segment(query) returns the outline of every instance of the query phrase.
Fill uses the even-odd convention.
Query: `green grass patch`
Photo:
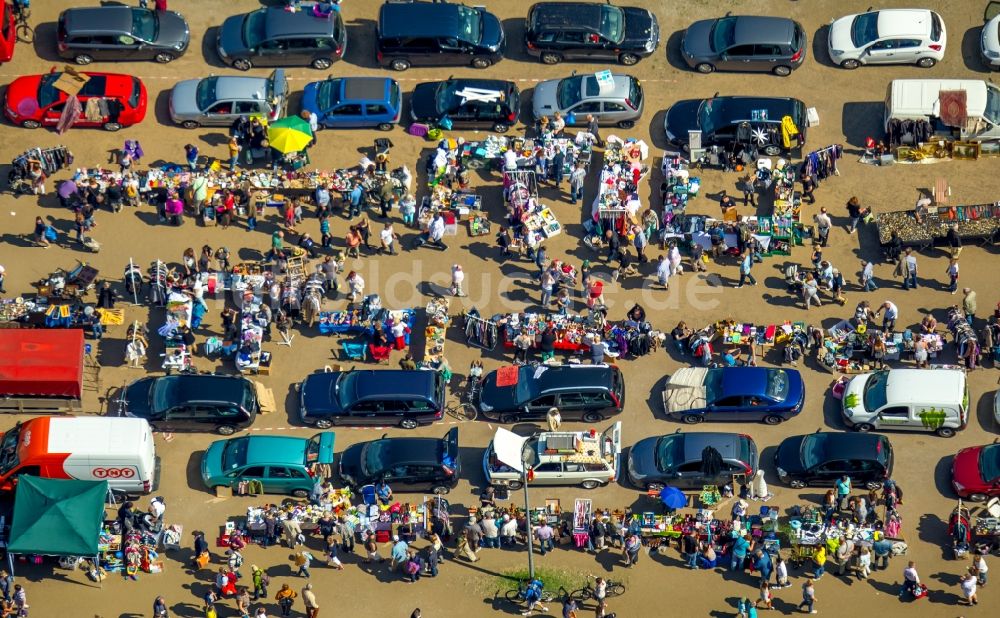
[[[583,587],[586,583],[586,576],[579,573],[563,569],[535,566],[535,577],[543,582],[545,590],[558,593],[560,588],[564,588],[568,593]],[[492,577],[489,583],[491,587],[503,591],[514,589],[520,581],[529,579],[527,566],[518,568],[505,570],[500,575]]]

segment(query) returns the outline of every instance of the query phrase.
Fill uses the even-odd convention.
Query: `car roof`
[[[804,442],[816,440],[822,440],[824,461],[837,460],[878,460],[878,445],[884,440],[888,445],[888,441],[880,434],[849,433],[843,432],[820,432],[802,436]]]
[[[918,369],[894,369],[889,371],[886,387],[886,400],[888,405],[893,405],[947,403],[960,403],[964,395],[965,373],[959,369],[936,369],[931,371]]]
[[[267,39],[293,35],[304,35],[327,36],[333,34],[340,19],[339,11],[333,11],[332,18],[319,19],[313,16],[310,11],[300,10],[293,12],[287,11],[283,8],[272,6],[266,8],[265,25],[265,34]]]
[[[391,80],[390,78],[374,77],[346,77],[340,79],[342,83],[343,94],[340,98],[340,102],[363,101],[379,101],[383,100],[387,97],[388,85]]]
[[[596,75],[592,74],[582,75],[581,89],[583,100],[593,100],[597,99],[601,100],[610,99],[618,100],[628,98],[631,93],[631,87],[634,79],[632,76],[623,74],[613,74],[613,88],[607,92],[600,92],[597,85]],[[596,95],[587,93],[596,91]]]
[[[589,387],[600,388],[610,385],[612,374],[614,370],[610,365],[566,365],[550,367],[543,366],[535,367],[525,366],[521,368],[521,379],[532,379],[532,375],[537,375],[534,386],[535,393],[545,390],[557,390],[576,389]]]
[[[191,374],[177,374],[158,378],[157,381],[169,381],[173,387],[171,392],[174,405],[195,401],[212,401],[231,402],[239,404],[243,403],[247,381],[244,377],[234,376]]]
[[[718,96],[703,100],[704,103],[722,107],[722,112],[729,121],[737,121],[742,120],[751,121],[752,111],[759,109],[768,109],[768,122],[778,123],[784,115],[793,115],[796,106],[805,106],[802,102],[797,99],[785,97],[726,96],[725,96]]]
[[[423,463],[430,463],[434,464],[441,463],[442,457],[447,448],[444,440],[438,438],[416,437],[396,437],[394,438],[384,438],[378,441],[385,443],[382,452],[382,460],[390,466],[395,464],[406,463],[418,464]]]
[[[791,42],[794,30],[794,22],[788,18],[769,16],[738,16],[733,33],[735,45],[748,44],[785,44]]]
[[[584,25],[593,28],[599,27],[601,20],[601,13],[603,4],[591,2],[546,2],[536,4],[530,9],[531,23],[528,27],[537,28],[556,28],[561,29]]]
[[[124,6],[103,6],[99,7],[87,7],[66,9],[63,14],[63,22],[68,33],[77,34],[91,32],[107,32],[111,31],[131,33],[132,27],[132,7]]]
[[[446,36],[453,35],[460,31],[458,5],[446,3],[413,2],[409,3],[387,3],[381,6],[379,17],[378,31],[382,37],[398,37],[402,36],[413,37]]]
[[[516,84],[512,82],[503,80],[464,78],[452,78],[438,83],[450,82],[456,85],[456,89],[473,89],[485,91],[494,91],[501,94],[501,100],[506,100],[512,92],[517,90]]]
[[[264,77],[240,76],[212,76],[216,79],[215,86],[216,100],[266,100],[268,89],[268,78]]]
[[[740,457],[740,445],[743,440],[750,439],[742,434],[723,432],[690,432],[675,434],[683,439],[683,454],[685,462],[702,460],[702,451],[709,445],[719,452],[723,459],[736,460],[742,461]]]
[[[931,11],[924,9],[887,9],[878,11],[877,27],[878,37],[914,36],[926,36],[930,34],[932,22]]]
[[[433,399],[435,395],[435,372],[427,371],[385,370],[355,370],[345,375],[352,376],[353,382],[355,399],[397,399],[407,397],[418,396]]]
[[[308,440],[301,438],[286,436],[247,436],[246,465],[304,465],[305,459],[305,450],[307,446]]]
[[[767,383],[767,377],[771,369],[764,367],[724,367],[709,370],[712,371],[721,371],[722,379],[722,396],[743,395],[761,395],[766,391]]]

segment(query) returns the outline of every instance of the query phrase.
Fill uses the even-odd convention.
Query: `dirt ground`
[[[879,211],[911,208],[919,190],[945,177],[957,204],[998,200],[995,159],[879,168],[854,162],[866,135],[878,136],[886,86],[892,78],[945,77],[988,78],[976,55],[983,3],[966,0],[939,6],[951,38],[946,58],[937,68],[871,67],[849,72],[831,66],[826,53],[826,26],[834,17],[867,8],[868,2],[694,0],[668,12],[662,2],[634,0],[656,10],[663,34],[658,52],[629,71],[644,80],[647,113],[636,128],[619,134],[647,139],[653,158],[664,148],[663,111],[677,99],[718,94],[794,95],[819,110],[820,124],[808,134],[811,148],[840,142],[847,149],[838,176],[820,184],[817,207],[805,207],[805,218],[826,204],[836,223],[826,255],[849,279],[846,308],[829,302],[807,313],[784,289],[781,272],[787,258],[770,258],[754,269],[760,285],[735,290],[736,264],[711,265],[709,278],[683,275],[669,294],[649,287],[651,264],[641,287],[637,280],[606,287],[612,318],[620,318],[635,300],[645,305],[655,328],[669,330],[680,318],[696,326],[727,317],[760,324],[788,320],[827,326],[851,315],[855,303],[866,297],[876,306],[888,298],[900,305],[900,328],[917,324],[925,311],[942,312],[959,298],[945,292],[945,255],[936,249],[920,255],[921,288],[904,293],[892,279],[892,265],[878,264],[879,292],[861,293],[855,283],[860,259],[881,259],[872,227],[848,236],[844,204],[852,194]],[[937,616],[986,615],[999,599],[995,584],[980,590],[980,607],[968,611],[958,606],[958,577],[968,563],[950,560],[945,522],[956,501],[948,485],[951,456],[962,447],[991,442],[997,435],[990,408],[999,372],[991,367],[970,373],[974,412],[969,428],[950,440],[926,434],[891,434],[896,456],[895,476],[906,491],[902,530],[931,596],[905,609],[895,597],[904,558],[865,582],[826,577],[817,585],[819,611],[841,617],[863,608],[868,614]],[[116,284],[130,258],[143,267],[157,259],[177,263],[186,247],[225,245],[245,259],[268,247],[277,219],[264,221],[256,233],[199,226],[190,219],[179,229],[159,224],[152,208],[99,213],[94,237],[104,245],[99,254],[84,253],[70,242],[71,220],[52,194],[41,199],[0,197],[7,218],[0,253],[9,294],[32,291],[30,284],[55,269],[89,261]],[[234,71],[221,65],[212,48],[215,34],[224,17],[259,6],[251,0],[212,3],[172,0],[169,6],[187,16],[193,37],[190,53],[166,67],[152,63],[95,65],[94,70],[130,72],[142,78],[149,89],[150,110],[144,123],[115,134],[79,128],[64,135],[5,126],[0,131],[0,160],[9,160],[30,146],[68,145],[80,166],[102,165],[126,137],[142,141],[145,163],[183,160],[183,144],[195,143],[207,154],[225,158],[224,130],[186,130],[172,126],[166,113],[169,88],[180,79]],[[367,570],[351,555],[341,573],[315,567],[313,580],[324,614],[406,617],[417,606],[427,618],[516,614],[494,576],[525,565],[526,553],[484,549],[480,563],[447,562],[439,577],[408,586],[381,570]],[[472,240],[461,228],[444,255],[425,249],[350,263],[390,308],[419,307],[447,285],[450,265],[458,262],[466,269],[469,298],[452,300],[452,314],[475,305],[485,314],[535,306],[539,296],[528,262],[500,262],[490,236]],[[619,617],[733,615],[738,597],[756,598],[755,577],[683,570],[676,551],[643,558],[635,569],[624,571],[617,551],[594,556],[559,549],[535,563],[582,576],[588,573],[625,579],[629,592],[609,606]],[[164,594],[174,616],[200,616],[200,597],[212,579],[185,572],[191,538],[184,538],[185,550],[165,556],[166,572],[131,582],[112,577],[100,589],[79,574],[18,564],[18,574],[27,585],[33,616],[148,617],[154,596]],[[677,53],[683,29],[690,21],[727,12],[788,15],[802,22],[811,42],[806,64],[789,78],[736,74],[697,75],[683,68]],[[228,516],[243,514],[250,500],[216,498],[200,485],[197,463],[213,435],[157,436],[168,521],[215,537]],[[779,427],[715,425],[692,430],[748,431],[758,443],[777,507],[818,502],[821,490],[794,491],[777,484],[770,457],[783,436],[818,430],[845,430],[827,390],[833,376],[808,364],[802,369],[809,394],[805,412]],[[520,48],[527,0],[493,0],[483,3],[500,15],[511,43],[508,59],[481,73],[467,68],[415,69],[396,75],[407,92],[418,81],[472,75],[517,79],[528,114],[533,82],[605,67],[583,64],[544,66],[530,60]],[[330,362],[337,340],[300,327],[291,348],[271,344],[276,371],[260,379],[274,390],[281,410],[259,419],[251,431],[306,436],[312,431],[295,425],[294,383]],[[679,428],[663,418],[658,397],[666,376],[682,364],[663,351],[621,364],[627,381],[627,406],[622,416],[625,444]],[[63,2],[37,0],[34,4],[35,46],[19,44],[13,61],[0,69],[4,81],[61,65],[54,53],[55,18]],[[347,59],[333,67],[333,75],[387,75],[373,65],[373,28],[379,2],[345,1],[349,41]],[[462,483],[449,497],[457,512],[474,503],[482,482],[481,455],[495,428],[480,421],[461,425]],[[548,248],[550,256],[576,263],[597,257],[580,242],[582,211],[547,185],[541,194],[567,228]],[[330,169],[355,165],[371,146],[374,132],[322,132],[312,154],[313,166]],[[978,290],[981,318],[997,303],[996,248],[968,247],[962,255],[962,284]],[[557,497],[567,509],[577,497],[593,498],[595,507],[653,509],[645,495],[622,485],[589,492],[573,488],[531,491],[533,502]],[[98,347],[103,392],[141,375],[123,367],[125,326],[111,328]],[[285,548],[250,548],[245,560],[268,569],[277,584],[288,582],[298,589]],[[391,132],[393,164],[415,165],[430,145],[397,129]],[[61,233],[60,246],[45,250],[24,243],[37,214],[51,219]],[[457,328],[450,331],[446,357],[459,375],[477,355]],[[498,223],[503,213],[497,176],[475,177],[491,220]],[[702,194],[735,189],[736,175],[704,171]],[[794,613],[803,573],[794,572],[794,587],[776,593],[779,613]],[[381,429],[340,429],[337,451],[355,442],[380,437]],[[125,320],[148,320],[153,331],[163,322],[161,312],[130,306]],[[310,69],[288,70],[293,92],[324,75]],[[219,329],[223,299],[213,301],[200,340]],[[717,203],[703,196],[692,201],[691,211],[717,214]],[[440,436],[454,421],[448,420],[406,435]],[[510,360],[498,352],[485,355],[488,370]],[[662,181],[654,172],[642,192],[644,202]],[[147,371],[158,372],[160,350],[153,346]],[[232,371],[232,366],[198,360],[199,368]],[[807,264],[808,249],[797,248],[790,260]],[[318,222],[308,217],[302,228],[318,238]],[[335,218],[333,233],[342,237],[348,221]],[[93,395],[87,411],[103,411],[104,403]],[[592,178],[585,191],[588,206],[597,184]],[[231,601],[218,615],[236,615]],[[343,308],[343,299],[324,308]],[[465,131],[469,140],[485,136]]]

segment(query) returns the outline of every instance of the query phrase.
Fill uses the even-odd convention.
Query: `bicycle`
[[[519,580],[516,588],[509,590],[505,593],[506,600],[515,604],[520,604],[526,601],[527,582],[524,580]],[[542,590],[539,602],[544,603],[553,602],[556,598],[556,593],[550,591]]]
[[[30,8],[27,3],[19,0],[15,0],[13,7],[15,15],[15,24],[16,22],[15,35],[17,40],[24,43],[33,43],[34,37],[34,31],[28,22],[30,15]]]
[[[580,603],[595,599],[595,588],[591,581],[597,579],[592,575],[588,575],[588,582],[584,587],[573,592],[572,597]],[[626,590],[624,584],[607,579],[605,581],[606,585],[605,598],[610,598],[624,595]]]
[[[475,421],[478,415],[478,409],[476,402],[482,387],[480,380],[471,377],[467,380],[465,390],[460,401],[449,406],[447,409],[448,414],[453,417],[463,421]]]

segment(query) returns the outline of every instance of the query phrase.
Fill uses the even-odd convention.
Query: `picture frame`
[[[981,146],[979,142],[961,142],[957,141],[952,144],[952,158],[959,160],[975,160],[979,158]]]
[[[980,148],[979,157],[1000,157],[1000,142],[994,141],[980,143]]]

